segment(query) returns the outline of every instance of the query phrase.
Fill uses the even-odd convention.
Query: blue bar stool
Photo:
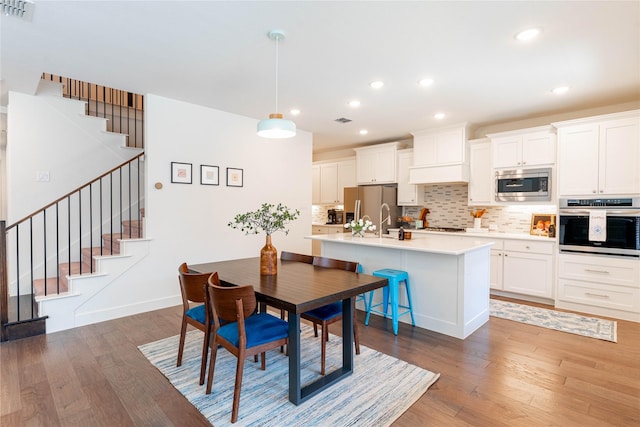
[[[394,335],[398,334],[398,321],[399,317],[407,314],[411,315],[412,326],[415,326],[414,314],[413,314],[411,298],[408,275],[406,271],[390,269],[381,269],[373,272],[372,276],[382,277],[388,279],[388,286],[383,288],[383,297],[382,302],[374,305],[372,303],[374,291],[369,291],[369,303],[367,309],[367,313],[365,325],[368,325],[371,312],[387,317],[387,312],[389,301],[389,292],[391,295],[391,311]],[[400,282],[404,283],[406,290],[408,306],[399,304],[399,290]],[[384,311],[374,310],[379,306],[384,306]],[[399,314],[399,308],[407,309]]]

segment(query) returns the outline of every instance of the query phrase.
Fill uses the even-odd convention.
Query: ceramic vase
[[[260,274],[264,276],[277,275],[277,249],[272,245],[271,240],[271,235],[266,235],[266,242],[265,246],[261,249],[260,256]]]

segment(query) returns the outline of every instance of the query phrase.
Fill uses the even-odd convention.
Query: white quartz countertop
[[[491,242],[481,242],[470,239],[452,239],[447,236],[430,235],[401,241],[395,238],[385,237],[381,237],[373,235],[364,237],[354,237],[349,233],[336,233],[338,234],[306,236],[308,239],[347,244],[358,246],[370,246],[391,249],[414,251],[452,255],[461,255],[468,252],[484,248],[489,249],[494,244]]]
[[[441,235],[446,236],[469,237],[476,237],[474,238],[485,237],[495,239],[510,239],[529,240],[551,242],[555,242],[556,238],[550,238],[547,236],[539,236],[522,233],[508,233],[497,231],[473,232],[469,231],[455,232],[450,232],[434,231],[410,229],[405,229],[406,231],[410,231],[413,236],[418,235]],[[400,228],[390,228],[388,232],[397,232]]]

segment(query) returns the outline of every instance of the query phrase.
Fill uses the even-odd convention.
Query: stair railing
[[[62,91],[63,97],[79,100],[86,102],[85,114],[107,119],[107,131],[128,135],[126,146],[136,148],[144,148],[144,96],[134,93],[60,76],[44,73],[40,78],[62,84]]]
[[[2,220],[0,239],[0,300],[0,320],[3,326],[8,322],[20,322],[38,318],[37,307],[29,303],[35,296],[35,282],[44,279],[44,295],[60,293],[60,265],[68,264],[67,271],[71,272],[71,262],[80,262],[80,270],[72,274],[85,274],[95,272],[90,258],[87,269],[82,263],[83,255],[82,250],[88,246],[91,259],[95,245],[100,247],[100,255],[111,254],[113,250],[113,238],[108,252],[102,245],[102,234],[120,233],[122,238],[143,237],[130,232],[123,234],[123,220],[141,221],[144,201],[143,162],[143,152],[119,165],[7,227]],[[49,285],[55,282],[53,293]],[[9,318],[15,314],[16,318]]]

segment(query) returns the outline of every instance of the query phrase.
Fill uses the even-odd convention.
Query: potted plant
[[[227,224],[232,228],[239,229],[246,234],[258,234],[263,230],[266,235],[266,245],[261,249],[260,260],[260,269],[261,275],[273,275],[277,274],[277,249],[272,245],[271,236],[275,231],[282,231],[287,235],[289,231],[285,225],[298,218],[300,214],[299,210],[292,210],[279,202],[278,205],[263,203],[258,210],[236,215],[233,220]]]

